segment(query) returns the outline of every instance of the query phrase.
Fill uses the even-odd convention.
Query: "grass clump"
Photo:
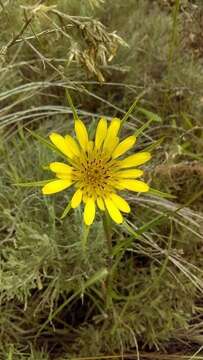
[[[202,102],[201,89],[203,80],[201,49],[195,53],[185,29],[185,21],[203,10],[201,2],[133,1],[110,3],[99,1],[69,1],[25,2],[0,1],[1,20],[0,119],[0,223],[1,269],[0,358],[8,360],[42,360],[55,359],[62,360],[80,357],[107,358],[168,359],[201,359],[202,307],[202,153]],[[167,198],[150,193],[145,196],[128,196],[132,209],[125,226],[114,226],[112,240],[112,265],[109,269],[109,256],[101,217],[97,215],[96,221],[89,234],[86,254],[82,246],[81,239],[83,232],[81,211],[71,212],[61,221],[61,215],[71,193],[44,200],[38,189],[16,187],[15,183],[46,178],[45,167],[53,158],[49,150],[38,143],[25,128],[33,130],[46,138],[51,131],[71,132],[73,123],[71,110],[66,101],[65,88],[70,89],[79,114],[87,124],[101,116],[123,116],[136,97],[137,105],[124,126],[124,131],[137,130],[154,116],[157,120],[143,130],[137,145],[137,151],[154,146],[153,161],[146,168],[146,179],[152,187],[175,196]],[[194,34],[199,34],[200,25],[196,16]],[[112,279],[108,284],[109,271]]]

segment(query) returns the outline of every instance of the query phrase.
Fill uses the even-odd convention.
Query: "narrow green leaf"
[[[33,131],[30,131],[32,130],[26,128],[27,131],[36,139],[41,143],[47,147],[48,148],[57,153],[68,161],[67,157],[51,143],[41,136]]]
[[[32,182],[16,183],[15,183],[12,185],[23,187],[35,187],[39,186],[40,187],[45,185],[54,180],[56,179],[50,179],[48,180],[44,180]]]
[[[93,285],[93,284],[106,278],[108,274],[108,272],[107,268],[104,268],[100,270],[95,273],[92,277],[88,279],[86,283],[84,284],[84,288],[87,288]]]
[[[82,244],[82,248],[85,254],[86,250],[86,246],[88,238],[90,228],[91,227],[86,225],[86,224],[84,224],[83,229],[82,238],[81,240]]]
[[[137,110],[144,114],[148,119],[156,122],[162,122],[162,121],[161,117],[154,113],[145,109],[146,108],[138,107],[137,106]]]
[[[144,151],[150,152],[152,151],[159,146],[160,146],[163,141],[164,141],[165,137],[163,135],[163,137],[159,139],[152,144],[145,148]]]
[[[116,257],[120,254],[118,253],[123,253],[129,245],[130,243],[131,245],[131,241],[130,241],[126,239],[122,240],[116,243],[112,250],[112,256],[114,257]],[[124,222],[123,225],[125,224]]]
[[[150,186],[150,191],[149,189],[148,194],[150,194],[158,197],[163,198],[175,199],[176,197],[176,196],[163,192],[160,191],[152,188]]]
[[[124,221],[122,225],[122,227],[126,230],[128,230],[126,231],[134,236],[134,237],[139,238],[139,236],[138,232],[135,232],[135,230],[131,228],[131,227],[128,223]]]
[[[144,92],[141,92],[130,107],[124,116],[121,121],[121,126],[123,126],[125,122],[126,122],[130,115],[133,111],[137,105],[138,102],[143,96],[146,92],[146,90],[142,91]]]
[[[134,134],[137,138],[141,133],[143,133],[145,129],[149,127],[149,126],[153,120],[154,119],[151,119],[149,120],[138,129],[134,132]]]
[[[69,202],[65,208],[60,218],[63,219],[64,219],[71,209],[71,203]]]
[[[151,220],[135,231],[130,225],[125,222],[123,223],[123,227],[127,232],[133,236],[133,238],[134,238],[138,239],[140,236],[141,235],[148,230],[150,230],[154,225],[158,224],[168,216],[168,214],[161,214]],[[129,238],[129,242],[131,241]]]
[[[68,90],[66,88],[66,94],[68,102],[69,105],[72,111],[73,115],[75,121],[79,119],[77,113],[76,108],[74,106],[72,99]]]
[[[38,134],[31,130],[27,128],[25,129],[35,138],[44,145],[53,150],[57,149],[55,147],[55,146],[48,141],[44,138]]]
[[[154,225],[159,224],[169,215],[167,214],[162,214],[160,215],[159,215],[154,218],[150,221],[145,224],[137,230],[137,234],[141,235],[142,234],[146,231],[151,229]]]

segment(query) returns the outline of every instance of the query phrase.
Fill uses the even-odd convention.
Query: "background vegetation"
[[[203,27],[203,1],[175,0],[118,0],[109,2],[104,0],[0,0],[0,219],[0,250],[1,256],[0,279],[0,359],[5,360],[128,359],[177,359],[203,359],[202,244],[203,214],[203,127],[202,123],[203,49],[202,43]],[[72,212],[62,221],[60,217],[69,195],[63,194],[44,199],[38,188],[16,188],[15,182],[39,180],[48,177],[44,168],[53,155],[27,132],[27,127],[46,137],[53,129],[62,132],[72,131],[73,119],[65,94],[65,89],[69,89],[81,117],[90,125],[103,114],[108,120],[113,116],[122,117],[134,100],[138,99],[137,106],[125,125],[124,134],[141,127],[152,119],[150,126],[140,133],[137,150],[148,147],[153,148],[153,159],[146,168],[146,179],[153,188],[171,194],[170,198],[158,197],[153,194],[142,196],[127,195],[133,210],[127,220],[133,230],[114,226],[111,281],[107,287],[108,252],[101,219],[98,217],[89,235],[87,254],[83,253],[81,245],[81,211]]]

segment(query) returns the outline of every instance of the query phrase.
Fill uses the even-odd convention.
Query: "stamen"
[[[74,168],[73,174],[75,181],[77,181],[78,185],[82,190],[84,194],[84,197],[88,197],[92,196],[96,198],[97,196],[102,197],[103,194],[109,193],[112,191],[112,182],[116,166],[116,161],[111,159],[105,154],[101,150],[93,149],[81,154],[81,158],[79,163]]]

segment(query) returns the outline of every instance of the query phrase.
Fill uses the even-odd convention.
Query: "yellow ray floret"
[[[112,145],[113,143],[114,148],[116,144],[119,140],[117,136],[118,133],[120,128],[121,122],[119,119],[115,118],[111,120],[111,122],[109,127],[107,131],[106,137],[103,145],[103,149],[109,151],[113,150],[112,149]]]
[[[52,133],[49,137],[52,142],[56,147],[59,150],[65,155],[71,159],[72,159],[74,155],[68,145],[65,139],[65,138],[60,135],[56,133]]]
[[[71,201],[71,207],[73,208],[77,208],[80,204],[82,200],[83,193],[79,188],[74,194]]]
[[[53,162],[49,164],[50,170],[56,173],[62,173],[71,174],[71,173],[73,169],[72,167],[66,164],[59,162]]]
[[[81,120],[80,121],[79,119],[75,121],[75,131],[77,139],[82,149],[85,150],[88,142],[88,135],[87,130],[84,124]]]
[[[136,137],[134,136],[130,136],[118,144],[114,151],[113,150],[112,157],[113,159],[117,158],[124,154],[126,152],[133,147],[136,141]]]
[[[138,166],[143,164],[149,160],[150,160],[151,156],[152,155],[148,152],[142,152],[129,156],[125,159],[120,161],[120,168],[129,168]]]
[[[102,118],[101,118],[99,122],[96,130],[95,141],[95,146],[98,150],[100,148],[103,143],[104,139],[106,138],[107,130],[107,123],[106,119]]]
[[[66,140],[67,145],[74,156],[80,156],[80,150],[78,145],[74,138],[73,139],[70,135],[66,135],[65,138],[65,142]]]
[[[149,186],[145,183],[143,181],[127,179],[123,179],[120,181],[121,187],[122,185],[124,189],[126,189],[137,192],[145,192],[149,191]]]
[[[111,199],[112,198],[107,198],[103,201],[105,201],[105,204],[107,209],[110,216],[114,221],[115,222],[119,224],[121,224],[123,222],[123,218],[121,213],[120,212],[118,208]]]
[[[130,207],[126,200],[122,198],[122,197],[115,193],[112,193],[110,197],[114,204],[119,210],[123,212],[128,213],[130,212]]]
[[[42,189],[43,194],[46,195],[53,194],[61,191],[65,189],[66,189],[72,185],[72,181],[68,180],[54,180],[45,185]]]
[[[145,192],[149,191],[149,186],[144,182],[136,179],[143,175],[143,170],[135,168],[148,161],[151,157],[150,152],[141,152],[122,158],[122,156],[134,146],[136,139],[134,135],[130,136],[119,142],[119,132],[121,124],[120,120],[116,118],[112,119],[108,127],[106,119],[101,118],[97,126],[94,140],[89,140],[87,129],[82,121],[78,119],[75,122],[75,126],[76,140],[68,134],[64,137],[56,133],[50,134],[50,139],[57,149],[67,156],[67,160],[71,165],[60,162],[52,162],[49,166],[50,170],[55,174],[55,178],[44,186],[42,189],[43,194],[48,195],[56,193],[66,189],[72,185],[75,189],[70,202],[71,208],[77,208],[82,202],[84,205],[84,221],[87,226],[91,225],[95,219],[96,211],[96,206],[102,211],[106,211],[115,223],[120,224],[123,222],[123,217],[121,212],[126,213],[130,213],[130,207],[127,201],[116,192],[123,190],[129,190],[135,192]]]
[[[57,173],[55,174],[57,178],[67,180],[72,180],[71,174],[65,173]]]
[[[95,202],[93,198],[89,198],[86,203],[85,205],[84,214],[84,218],[85,224],[89,226],[90,225],[93,223],[95,216]]]
[[[97,197],[97,204],[98,208],[102,211],[105,211],[105,207],[103,199],[101,197]]]
[[[126,179],[133,178],[137,178],[143,175],[144,171],[139,169],[128,169],[130,170],[125,170],[117,172],[116,176],[117,175],[120,178],[128,178]]]

